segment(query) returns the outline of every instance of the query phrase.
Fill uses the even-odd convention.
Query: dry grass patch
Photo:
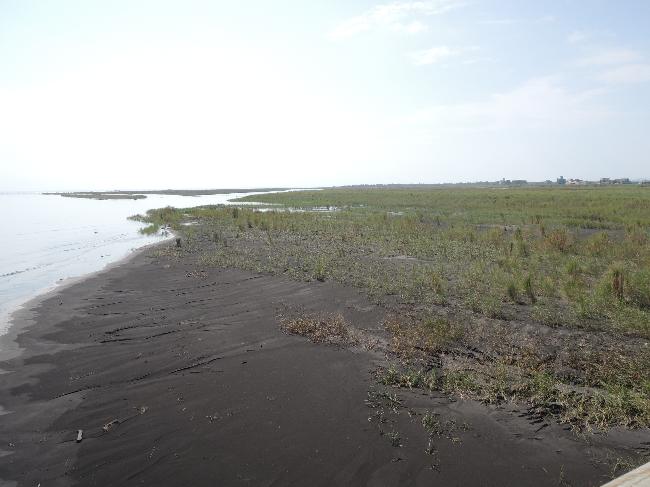
[[[463,326],[455,322],[439,317],[427,318],[420,322],[409,318],[400,318],[392,316],[384,322],[385,329],[391,334],[390,348],[393,353],[406,358],[412,358],[422,354],[429,354],[442,351],[451,347],[464,337],[465,331]]]
[[[284,332],[307,337],[314,343],[322,343],[342,345],[354,345],[360,342],[359,336],[351,329],[350,325],[340,313],[313,313],[309,314],[304,314],[294,317],[279,316],[280,327]]]

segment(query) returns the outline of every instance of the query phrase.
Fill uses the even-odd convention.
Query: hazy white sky
[[[340,185],[344,184],[470,181],[506,178],[540,180],[557,176],[650,178],[650,2],[643,0],[534,0],[324,1],[253,0],[246,2],[194,1],[52,1],[0,0],[0,191],[24,190],[125,189]]]

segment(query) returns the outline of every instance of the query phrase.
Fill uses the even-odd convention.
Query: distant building
[[[511,180],[503,178],[499,182],[498,180],[498,184],[501,185],[511,186],[512,185],[524,185],[528,184],[527,180]]]
[[[566,184],[566,179],[562,176],[561,176],[556,180],[557,184],[562,185]]]
[[[600,182],[601,185],[606,184],[611,184],[611,182],[610,178],[602,178],[601,177]]]
[[[631,182],[629,178],[618,178],[620,179],[616,179],[612,180],[612,183],[615,184],[631,184]]]

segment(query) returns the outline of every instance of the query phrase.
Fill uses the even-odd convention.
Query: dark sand
[[[8,413],[0,417],[0,484],[29,486],[90,485],[112,486],[329,485],[403,486],[408,485],[473,486],[600,485],[612,475],[610,462],[645,440],[638,432],[579,437],[559,426],[531,422],[513,407],[497,409],[466,401],[451,401],[442,395],[395,389],[405,405],[395,413],[386,408],[386,423],[368,420],[379,410],[368,403],[368,392],[381,390],[370,374],[382,358],[378,354],[315,344],[279,331],[275,315],[283,304],[304,306],[308,310],[340,311],[358,328],[378,329],[383,313],[356,291],[328,283],[302,283],[235,270],[197,269],[191,256],[181,261],[153,258],[146,250],[123,264],[68,287],[20,314],[16,324],[22,355],[0,364],[0,403]],[[439,413],[441,422],[456,420],[448,434],[433,438],[434,454],[427,454],[428,436],[422,426],[422,415],[427,409]],[[398,432],[397,441],[379,432]],[[83,430],[83,442],[75,442],[78,429]]]

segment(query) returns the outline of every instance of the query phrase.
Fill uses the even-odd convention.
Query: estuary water
[[[98,200],[66,197],[33,193],[0,193],[0,210],[3,215],[4,229],[0,254],[0,335],[6,333],[11,313],[30,299],[52,288],[58,283],[68,278],[77,277],[100,270],[108,264],[124,258],[133,250],[164,239],[162,235],[144,236],[138,232],[143,224],[128,220],[129,216],[145,212],[149,209],[170,206],[181,208],[213,204],[228,204],[228,200],[243,196],[244,192],[202,196],[149,195],[143,200]]]

